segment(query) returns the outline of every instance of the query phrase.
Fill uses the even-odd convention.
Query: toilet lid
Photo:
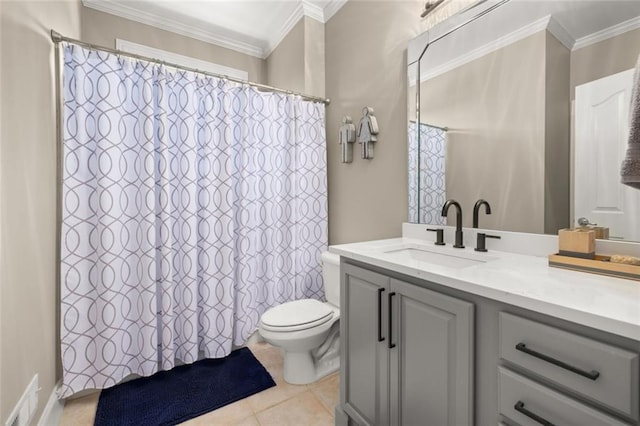
[[[327,305],[315,299],[304,299],[284,303],[268,310],[261,316],[261,323],[264,329],[272,331],[292,331],[308,329],[322,324],[330,320],[333,316],[333,310]]]

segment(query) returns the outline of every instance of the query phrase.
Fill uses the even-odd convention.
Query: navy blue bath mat
[[[95,421],[95,426],[152,425],[175,425],[274,386],[274,381],[266,370],[256,359],[248,348],[242,348],[221,359],[207,359],[165,371],[159,372],[149,377],[141,378],[117,385],[101,392],[98,404]]]

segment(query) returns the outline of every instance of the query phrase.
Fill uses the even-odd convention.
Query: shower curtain
[[[326,148],[323,105],[288,95],[265,93],[223,80],[68,44],[64,44],[61,261],[61,344],[63,383],[59,397],[66,397],[85,389],[102,389],[116,384],[130,374],[145,376],[174,367],[176,359],[188,364],[197,360],[200,352],[211,359],[225,356],[255,331],[261,314],[273,305],[300,298],[323,298],[320,254],[327,246]]]
[[[409,222],[439,225],[446,225],[445,218],[441,216],[441,210],[446,200],[445,182],[446,134],[444,130],[422,123],[417,127],[415,121],[409,121],[409,127],[408,168]]]

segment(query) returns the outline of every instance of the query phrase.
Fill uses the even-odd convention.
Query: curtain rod
[[[425,122],[420,122],[421,125],[424,125],[441,130],[446,132],[450,130],[448,127],[442,127],[435,125],[430,124]],[[416,123],[416,120],[409,120],[410,123]]]
[[[149,57],[85,42],[64,36],[52,29],[51,32],[51,38],[54,43],[67,42],[85,47],[94,50],[98,50],[119,55],[133,58],[163,65],[178,69],[197,73],[238,83],[243,85],[247,85],[261,90],[299,96],[304,99],[316,102],[320,102],[326,105],[330,105],[330,99],[308,95],[259,83],[247,81],[220,74],[204,71],[189,67],[164,61]]]

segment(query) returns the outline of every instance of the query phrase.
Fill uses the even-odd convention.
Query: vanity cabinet
[[[342,408],[353,421],[363,425],[464,425],[473,423],[473,351],[474,307],[472,303],[441,294],[358,266],[343,263],[341,267],[342,280],[341,295],[342,401]]]
[[[346,257],[341,257],[341,386],[340,404],[336,410],[336,425],[461,425],[535,426],[540,424],[581,425],[640,426],[640,340],[632,339],[491,299],[419,277],[407,275]]]
[[[639,374],[638,367],[640,356],[637,352],[630,351],[551,326],[500,311],[499,316],[499,356],[506,366],[519,370],[522,375],[502,367],[498,368],[500,414],[519,424],[536,424],[536,418],[555,424],[624,425],[620,420],[596,410],[601,407],[622,417],[638,420],[639,398]],[[536,384],[532,379],[542,382]]]
[[[500,414],[508,418],[510,423],[525,426],[556,425],[595,426],[627,426],[628,424],[621,421],[551,388],[534,381],[503,367],[498,367],[499,384],[499,406]]]

